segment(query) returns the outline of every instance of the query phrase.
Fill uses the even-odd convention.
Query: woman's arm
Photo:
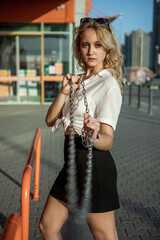
[[[64,75],[62,87],[59,93],[56,98],[51,105],[47,113],[46,118],[45,120],[48,127],[53,126],[57,119],[61,117],[63,107],[67,97],[70,93],[70,88],[69,81],[72,81],[73,85],[73,90],[75,90],[80,86],[81,80],[82,80],[80,76],[69,74],[68,73],[65,77]]]
[[[100,123],[100,130],[98,134],[98,141],[95,141],[93,144],[94,147],[100,150],[107,150],[111,149],[113,142],[114,135],[114,131],[112,127],[109,125],[102,123]]]
[[[66,100],[67,96],[67,95],[64,94],[60,91],[56,98],[51,105],[47,113],[45,121],[48,127],[53,126],[57,119],[61,117],[62,109],[63,106]]]

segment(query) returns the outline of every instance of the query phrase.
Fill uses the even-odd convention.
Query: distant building
[[[139,31],[133,31],[130,33],[126,33],[125,36],[125,67],[138,67],[138,66],[142,67],[146,67],[151,68],[151,52],[152,34],[150,33],[146,33],[141,30],[137,30]]]
[[[153,42],[152,47],[153,55],[153,59],[152,63],[153,61],[152,67],[155,73],[160,76],[160,0],[154,0],[154,5],[153,22]]]
[[[131,45],[131,38],[132,40],[131,35],[130,33],[126,33],[125,38],[125,48],[124,53],[125,59],[124,57],[125,66],[127,67],[131,66],[131,51],[132,53],[131,48],[132,48]]]

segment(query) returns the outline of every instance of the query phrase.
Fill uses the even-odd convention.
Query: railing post
[[[9,239],[16,240],[21,240],[21,217],[19,213],[13,213],[8,217],[6,222],[1,236],[0,237],[1,240],[11,240]]]
[[[34,201],[38,201],[39,199],[39,182],[40,166],[40,160],[41,144],[41,133],[40,131],[40,135],[39,137],[36,151],[35,162],[35,169],[34,184],[34,190],[33,199]]]
[[[138,99],[137,108],[140,109],[141,105],[141,99],[142,85],[140,83],[138,86]]]
[[[129,86],[129,105],[133,104],[132,103],[132,83],[130,83]]]
[[[30,189],[31,177],[32,169],[34,161],[35,161],[35,176],[34,189],[34,193],[33,200],[39,200],[39,182],[40,162],[41,142],[41,132],[40,128],[38,128],[35,134],[32,144],[31,148],[26,165],[24,169],[22,177],[21,192],[21,215],[17,214],[12,214],[8,221],[7,221],[5,230],[3,232],[3,240],[11,240],[9,239],[18,240],[29,240],[29,223],[30,193]]]
[[[22,180],[21,193],[21,210],[22,228],[22,240],[28,240],[29,238],[29,215],[30,197],[30,183],[31,179],[32,167],[28,165],[29,166],[26,166],[24,171],[23,174]]]
[[[36,175],[35,179],[36,184],[35,187],[36,191],[34,190],[36,197],[35,196],[36,199],[34,200],[38,200],[39,196],[39,172],[38,172],[40,168],[40,157],[41,137],[41,130],[38,128],[35,134],[28,159],[23,173],[21,191],[21,209],[22,229],[22,240],[29,240],[29,216],[30,196],[30,186],[32,169],[34,161],[36,161],[35,172],[36,170]]]
[[[152,85],[150,85],[149,88],[149,103],[148,107],[149,105],[148,110],[148,114],[151,115],[152,115],[152,111],[153,97],[153,92]]]

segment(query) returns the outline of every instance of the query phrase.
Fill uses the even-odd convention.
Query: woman
[[[72,81],[74,93],[74,130],[76,146],[77,181],[79,192],[79,198],[81,199],[82,195],[87,157],[87,150],[83,145],[81,139],[82,129],[92,129],[93,149],[93,167],[92,190],[92,195],[91,208],[87,216],[88,225],[93,235],[96,240],[118,240],[115,224],[114,210],[119,209],[119,203],[117,189],[117,173],[115,164],[109,150],[112,146],[114,133],[116,126],[121,106],[122,100],[121,91],[122,93],[121,75],[122,57],[116,39],[107,19],[103,19],[83,18],[79,27],[75,29],[75,39],[73,45],[74,53],[79,65],[85,72],[81,75],[76,75],[68,74],[64,77],[62,87],[58,95],[49,108],[46,118],[46,123],[48,127],[53,126],[53,132],[59,129],[62,123],[65,131],[64,158],[65,162],[63,167],[51,189],[40,222],[40,230],[44,240],[57,240],[61,239],[60,231],[68,216],[68,212],[65,186],[66,182],[68,154],[68,136],[70,133],[70,119],[69,114],[70,104],[69,102],[70,86],[69,82]],[[82,80],[84,84],[90,115],[85,113],[85,109],[83,95]]]

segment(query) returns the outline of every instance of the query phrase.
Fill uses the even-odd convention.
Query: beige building
[[[126,59],[126,67],[135,67],[139,66],[142,67],[146,67],[150,68],[151,66],[151,49],[152,33],[146,33],[141,30],[136,30],[138,31],[133,31],[130,33],[126,33],[125,37],[126,41],[125,45],[126,45],[125,53]]]

